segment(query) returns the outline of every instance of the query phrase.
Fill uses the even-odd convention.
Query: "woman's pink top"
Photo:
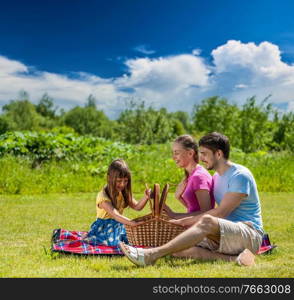
[[[200,206],[195,192],[198,190],[206,190],[209,192],[211,201],[211,208],[213,208],[215,204],[215,200],[213,194],[213,184],[212,177],[206,169],[200,165],[197,165],[197,166],[194,171],[190,174],[188,178],[188,182],[184,191],[181,196],[187,208],[187,212],[191,213],[192,212],[198,211],[200,210]]]

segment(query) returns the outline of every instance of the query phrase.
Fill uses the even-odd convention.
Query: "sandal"
[[[138,266],[147,266],[147,265],[144,258],[144,249],[140,248],[136,248],[125,244],[126,243],[121,242],[120,244],[119,242],[119,247],[120,247],[122,251],[129,260],[133,263]]]

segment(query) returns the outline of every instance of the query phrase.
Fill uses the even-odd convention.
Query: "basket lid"
[[[151,194],[151,199],[153,199],[153,205],[151,205],[151,208],[152,216],[158,217],[161,215],[163,208],[164,204],[166,200],[169,188],[169,184],[167,184],[165,185],[161,195],[160,197],[160,185],[158,184],[154,184],[154,188]]]
[[[166,184],[164,187],[163,191],[162,192],[159,204],[159,215],[161,215],[164,204],[166,200],[169,188],[169,184]]]
[[[154,202],[152,215],[158,217],[160,214],[159,209],[159,205],[160,189],[160,185],[158,184],[154,184],[153,196]]]

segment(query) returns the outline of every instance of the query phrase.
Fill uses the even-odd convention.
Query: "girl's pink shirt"
[[[194,171],[190,174],[188,178],[188,182],[184,191],[181,197],[186,205],[188,214],[189,213],[201,210],[200,209],[200,205],[195,192],[198,190],[206,190],[209,192],[211,201],[211,208],[214,208],[215,202],[215,200],[213,194],[213,182],[212,177],[206,169],[200,165],[197,165],[197,166]]]

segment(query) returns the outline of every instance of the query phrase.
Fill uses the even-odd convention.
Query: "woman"
[[[181,135],[173,142],[172,151],[173,159],[178,167],[185,169],[185,176],[176,189],[175,196],[187,209],[187,213],[178,213],[174,212],[165,204],[165,212],[172,218],[177,219],[202,213],[211,209],[214,207],[215,201],[213,195],[213,186],[212,177],[206,169],[199,164],[198,145],[191,135]]]

